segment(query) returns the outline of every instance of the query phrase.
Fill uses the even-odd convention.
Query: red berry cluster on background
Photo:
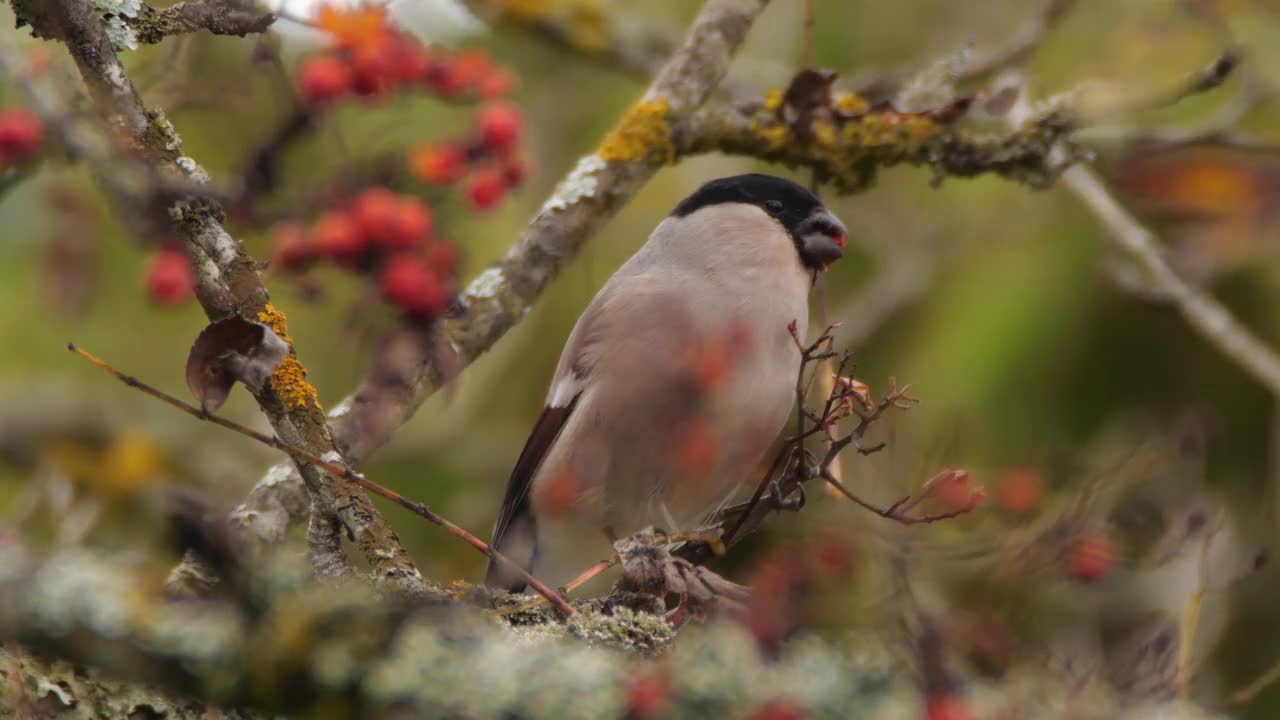
[[[482,106],[476,117],[475,137],[463,141],[420,146],[410,151],[409,170],[421,180],[430,184],[443,185],[459,181],[470,172],[465,188],[465,199],[471,209],[482,212],[494,209],[508,192],[523,181],[527,171],[517,153],[524,123],[518,110],[508,102],[496,101]]]
[[[30,112],[20,109],[8,109],[0,111],[0,169],[29,160],[37,154],[44,140],[44,132],[40,121]]]
[[[324,212],[308,227],[297,221],[287,221],[277,224],[273,231],[273,266],[288,272],[302,272],[319,261],[327,260],[344,269],[375,274],[385,300],[412,316],[425,319],[436,315],[445,309],[452,295],[452,275],[457,268],[458,256],[454,247],[435,238],[431,212],[415,197],[398,194],[381,187],[372,187],[361,192],[349,201]]]
[[[517,152],[523,124],[518,109],[500,100],[514,87],[514,76],[507,69],[497,66],[482,50],[470,49],[455,53],[422,46],[414,38],[388,25],[385,7],[365,6],[344,10],[323,6],[317,14],[317,25],[335,39],[332,49],[305,60],[298,70],[297,85],[305,106],[317,111],[354,96],[374,101],[394,92],[426,90],[446,99],[463,98],[487,100],[477,113],[474,137],[462,141],[421,146],[410,152],[409,167],[414,176],[430,184],[449,184],[467,177],[464,197],[469,208],[478,211],[494,210],[508,191],[523,181],[527,171]]]
[[[323,5],[317,12],[317,26],[331,35],[334,41],[333,49],[305,60],[298,71],[297,82],[302,99],[310,108],[319,109],[353,96],[376,101],[393,92],[422,89],[444,98],[467,97],[489,99],[505,96],[514,87],[514,76],[507,69],[497,66],[480,50],[468,50],[456,53],[426,48],[411,36],[388,24],[386,9],[379,5],[367,5],[346,10]]]

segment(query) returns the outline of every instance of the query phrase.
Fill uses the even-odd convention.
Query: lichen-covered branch
[[[156,10],[146,6],[147,10],[134,25],[139,42],[147,44],[158,43],[167,36],[205,31],[218,35],[242,36],[264,32],[276,21],[276,15],[261,12],[252,0],[188,0],[168,7]]]
[[[197,277],[197,296],[211,320],[235,314],[268,325],[290,345],[290,354],[255,397],[281,441],[320,456],[336,452],[327,422],[288,335],[285,315],[271,304],[253,258],[223,229],[221,206],[207,197],[184,195],[167,204],[168,219],[184,239]],[[181,140],[163,116],[146,108],[119,60],[96,11],[84,0],[58,0],[44,3],[21,4],[19,15],[31,24],[37,36],[62,41],[77,66],[96,108],[106,121],[117,145],[159,174],[198,183],[208,178],[194,160],[181,154]],[[337,516],[343,529],[359,544],[381,587],[419,597],[429,594],[427,586],[396,535],[361,489],[348,481],[323,474],[312,466],[299,466],[310,496],[312,514],[323,519]],[[316,557],[317,563],[331,569],[339,560],[336,556]],[[315,543],[315,547],[341,552],[337,542]],[[327,522],[317,527],[332,534],[337,526]]]
[[[318,593],[285,568],[275,566],[254,612],[230,601],[169,603],[145,579],[147,570],[113,555],[72,549],[41,560],[11,547],[0,551],[0,652],[0,676],[19,671],[16,685],[53,717],[132,717],[123,707],[141,707],[147,716],[169,720],[202,717],[252,718],[247,708],[299,715],[309,712],[353,718],[567,718],[626,717],[639,700],[659,700],[659,717],[836,717],[902,720],[921,717],[919,693],[909,674],[896,667],[889,652],[866,643],[833,642],[800,635],[771,656],[761,652],[748,627],[727,620],[688,629],[677,638],[665,618],[620,607],[585,609],[565,624],[543,622],[514,627],[465,608],[416,608],[380,603],[357,583]],[[974,716],[1033,716],[1050,720],[1097,720],[1118,716],[1197,720],[1208,716],[1188,704],[1120,698],[1100,684],[1079,683],[1029,662],[994,685],[960,675]],[[11,643],[90,667],[62,685],[68,670],[37,659]],[[657,681],[658,697],[637,694],[636,687],[647,676]],[[788,708],[788,715],[762,714],[771,703]],[[91,692],[98,683],[117,690],[109,694]],[[210,704],[209,715],[195,714],[202,700]],[[102,677],[103,673],[132,682],[126,686]],[[137,685],[141,680],[164,690]]]
[[[1038,187],[1049,185],[1072,159],[1051,157],[1050,148],[1075,127],[1067,116],[1053,113],[1034,119],[1004,136],[987,136],[970,133],[921,113],[903,113],[892,110],[872,111],[857,95],[841,95],[835,103],[849,107],[849,118],[817,119],[802,127],[788,122],[780,111],[782,98],[776,93],[763,100],[705,109],[675,120],[670,131],[671,150],[675,157],[717,152],[755,157],[789,167],[811,169],[820,182],[829,183],[839,192],[854,192],[868,188],[880,168],[903,164],[929,166],[937,179],[993,173]]]

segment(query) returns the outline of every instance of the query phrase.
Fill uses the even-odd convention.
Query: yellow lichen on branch
[[[273,332],[289,345],[289,353],[273,372],[271,378],[271,386],[288,408],[301,408],[312,402],[317,409],[321,409],[316,388],[306,380],[307,371],[298,358],[292,341],[287,332],[287,319],[282,312],[269,303],[258,314],[258,320],[271,328]]]
[[[628,161],[646,157],[651,157],[663,163],[674,161],[675,150],[670,137],[670,127],[668,121],[668,101],[660,96],[652,99],[641,99],[627,111],[599,146],[597,153],[604,161]]]

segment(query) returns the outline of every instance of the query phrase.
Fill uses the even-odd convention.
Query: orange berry
[[[432,66],[427,74],[427,81],[432,90],[442,97],[449,98],[460,94],[466,87],[463,75],[454,62],[446,61]]]
[[[409,155],[409,166],[414,175],[425,182],[437,184],[446,184],[458,180],[466,170],[467,163],[465,150],[459,147],[450,145],[427,145],[414,148]]]
[[[927,492],[932,497],[948,511],[953,512],[975,507],[985,498],[985,494],[980,487],[974,486],[971,481],[968,471],[961,469],[948,469],[937,474],[927,482]]]
[[[349,213],[334,210],[322,214],[312,227],[312,233],[316,250],[322,256],[327,257],[340,264],[351,265],[358,263],[367,247],[367,243],[353,217]]]
[[[163,249],[155,253],[149,261],[146,272],[146,289],[153,301],[165,305],[175,305],[185,302],[193,295],[195,283],[194,274],[185,254],[177,250]]]
[[[284,271],[300,271],[306,268],[314,258],[311,245],[305,228],[301,223],[294,221],[286,221],[277,224],[272,230],[273,246],[274,244],[272,265]]]
[[[427,261],[433,270],[441,276],[449,276],[457,270],[459,262],[459,253],[454,245],[442,242],[435,242],[427,250],[426,255]]]
[[[1103,535],[1081,535],[1072,540],[1067,550],[1066,559],[1066,569],[1069,576],[1077,581],[1087,584],[1095,583],[1103,579],[1113,568],[1115,561],[1115,550],[1111,541]]]
[[[433,315],[444,309],[449,299],[446,286],[427,263],[422,258],[406,254],[391,257],[383,268],[380,278],[380,288],[387,300],[412,315],[423,316]]]
[[[467,187],[467,200],[471,207],[478,211],[488,211],[493,209],[499,204],[506,190],[506,185],[501,172],[495,169],[487,168],[476,173],[470,180]]]
[[[516,82],[514,74],[505,68],[496,68],[480,80],[477,86],[477,92],[482,98],[491,100],[506,96],[513,90]]]
[[[400,201],[399,197],[389,189],[381,187],[374,187],[361,192],[355,199],[351,206],[351,214],[359,228],[361,234],[369,243],[382,246],[394,232],[395,216]]]
[[[304,101],[313,108],[327,105],[351,92],[353,85],[353,76],[351,68],[343,61],[333,55],[321,55],[305,60],[298,73],[298,87]]]
[[[1001,508],[1014,515],[1027,515],[1036,511],[1044,500],[1045,490],[1043,478],[1037,471],[1030,469],[1014,469],[1004,473],[998,482],[997,500]]]
[[[452,67],[457,76],[459,83],[464,86],[471,86],[477,84],[490,74],[494,68],[493,64],[488,55],[482,50],[475,48],[471,48],[461,52],[453,59]]]
[[[355,94],[367,99],[374,99],[380,97],[391,87],[396,68],[396,60],[392,45],[381,44],[358,47],[352,57],[352,89]]]
[[[521,134],[522,121],[520,113],[513,105],[502,101],[485,105],[480,111],[477,119],[482,143],[491,151],[500,154],[509,152],[516,146]]]
[[[43,128],[37,117],[26,110],[13,109],[0,112],[0,157],[8,161],[24,161],[35,155],[39,150],[44,138]]]
[[[403,196],[396,205],[392,217],[391,231],[384,242],[384,247],[390,250],[406,250],[411,249],[428,239],[432,228],[432,218],[427,208],[414,198]]]
[[[396,81],[406,84],[420,81],[427,76],[431,63],[431,59],[425,48],[409,39],[399,39],[393,45],[390,54],[389,71]]]

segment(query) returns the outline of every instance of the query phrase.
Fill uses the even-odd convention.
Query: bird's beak
[[[824,270],[842,257],[847,240],[847,231],[844,225],[833,215],[825,209],[819,209],[803,221],[796,230],[801,257],[806,265],[817,270]]]

